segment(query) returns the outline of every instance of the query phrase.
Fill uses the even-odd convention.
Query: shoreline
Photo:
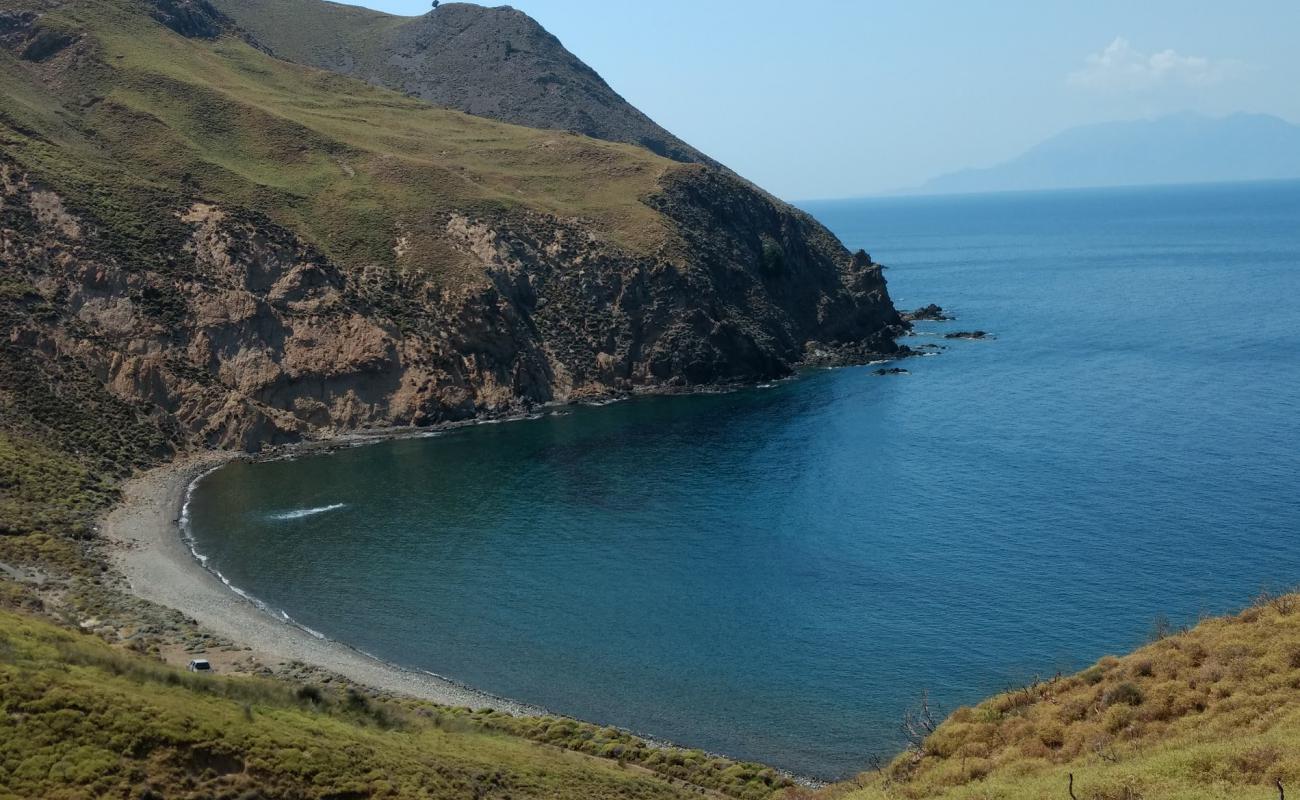
[[[400,666],[301,625],[228,581],[195,550],[184,526],[190,494],[201,479],[235,460],[270,461],[316,455],[394,440],[436,437],[463,427],[531,420],[566,412],[570,406],[602,406],[644,397],[727,393],[771,388],[821,370],[873,366],[925,354],[905,350],[897,354],[874,354],[872,359],[830,364],[804,364],[790,375],[759,383],[748,382],[705,387],[612,393],[575,402],[550,403],[526,411],[485,415],[424,427],[408,426],[357,430],[265,448],[262,452],[209,451],[181,454],[169,462],[134,476],[121,485],[121,500],[104,516],[99,527],[109,563],[118,571],[131,595],[179,613],[240,647],[260,665],[284,667],[296,663],[340,677],[371,691],[402,696],[447,706],[502,711],[515,716],[570,717],[543,707],[497,695],[431,672]],[[778,772],[806,788],[826,786],[828,781],[776,768]],[[675,748],[684,746],[620,727],[655,748]]]
[[[185,456],[131,478],[122,487],[122,499],[106,517],[101,528],[113,566],[122,574],[132,595],[178,611],[205,628],[251,650],[248,654],[268,666],[297,662],[333,673],[366,688],[446,705],[505,711],[514,715],[549,715],[546,709],[481,691],[435,674],[394,665],[336,640],[316,635],[292,621],[277,618],[268,609],[226,583],[200,562],[188,545],[180,526],[182,509],[194,484],[209,472],[247,455],[231,452],[207,452]],[[349,446],[357,442],[346,439],[308,443],[307,451],[326,446]],[[395,432],[387,436],[362,437],[362,441],[377,441],[402,435]]]
[[[555,407],[540,412],[466,420],[427,428],[394,428],[364,432],[350,432],[326,439],[310,440],[274,447],[258,454],[229,451],[206,451],[184,455],[126,480],[121,488],[122,498],[103,519],[100,528],[110,564],[120,573],[132,595],[178,612],[237,645],[249,648],[245,653],[267,667],[296,662],[341,677],[365,689],[455,707],[502,711],[515,716],[546,716],[566,719],[570,716],[482,690],[432,672],[400,666],[309,629],[287,617],[276,616],[273,609],[232,584],[202,562],[182,527],[191,491],[207,475],[236,460],[278,460],[401,439],[428,438],[468,425],[531,420],[559,410]],[[827,786],[829,781],[772,767],[806,789]],[[653,748],[680,748],[685,746],[621,727]],[[604,400],[586,405],[605,405],[634,397]],[[732,760],[731,755],[708,753]]]

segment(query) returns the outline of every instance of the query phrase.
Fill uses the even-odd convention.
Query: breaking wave
[[[268,515],[268,519],[280,521],[294,520],[326,513],[338,510],[346,507],[346,503],[338,503],[330,505],[312,508],[302,509],[272,514]]]

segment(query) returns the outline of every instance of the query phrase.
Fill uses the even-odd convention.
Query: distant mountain
[[[405,17],[319,0],[213,0],[213,4],[273,54],[288,60],[352,76],[445,107],[528,127],[575,131],[594,138],[636,144],[675,161],[717,165],[714,161],[660,126],[617,94],[600,76],[528,15],[507,6],[491,8],[467,3],[446,3],[421,16]]]
[[[964,170],[932,179],[917,190],[922,193],[952,193],[1276,179],[1300,177],[1300,127],[1274,116],[1242,113],[1220,118],[1184,113],[1151,120],[1105,123],[1071,128],[1045,141],[1012,160],[989,168]]]

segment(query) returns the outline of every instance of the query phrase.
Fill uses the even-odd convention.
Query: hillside
[[[86,634],[70,632],[34,618],[0,611],[0,708],[8,723],[0,728],[0,798],[240,798],[535,798],[658,798],[711,797],[762,798],[788,782],[769,769],[707,757],[695,751],[658,750],[617,731],[558,719],[512,719],[499,714],[372,697],[355,689],[248,678],[188,674]],[[139,650],[142,638],[127,643]]]
[[[748,380],[787,373],[809,357],[850,359],[892,350],[898,324],[879,267],[849,253],[818,223],[722,172],[667,160],[637,147],[492,122],[270,57],[243,40],[203,3],[109,0],[63,5],[6,0],[1,109],[5,247],[13,267],[4,296],[12,350],[6,365],[46,379],[56,371],[88,374],[157,434],[125,437],[155,454],[198,446],[248,448],[365,426],[423,424],[614,392]],[[19,381],[22,393],[44,391],[30,381]]]
[[[1300,595],[1265,596],[1239,615],[1205,620],[1189,631],[1169,635],[1158,629],[1155,642],[1121,658],[1107,657],[1077,675],[1042,681],[998,695],[972,708],[959,709],[928,734],[924,714],[913,716],[914,747],[889,764],[821,794],[823,800],[883,800],[889,798],[951,800],[998,797],[1006,800],[1069,797],[1070,774],[1078,800],[1265,800],[1278,797],[1277,780],[1294,792],[1300,785]]]
[[[1237,114],[1217,119],[1188,113],[1147,120],[1097,124],[1068,129],[1009,161],[988,168],[967,170],[935,178],[916,191],[924,193],[954,193],[1281,179],[1300,177],[1300,127],[1273,116],[1258,114]]]
[[[485,117],[536,128],[573,131],[599,139],[635,144],[671,159],[717,166],[716,162],[663,129],[612,90],[603,79],[528,15],[507,6],[490,8],[468,3],[446,3],[424,15],[407,18],[320,0],[213,0],[215,6],[230,17],[258,43],[279,57],[356,77],[442,106]]]

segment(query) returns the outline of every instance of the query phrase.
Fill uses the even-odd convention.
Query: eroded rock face
[[[180,35],[192,38],[216,38],[226,26],[226,19],[206,0],[152,0],[151,16]]]
[[[527,213],[488,219],[449,214],[436,233],[482,266],[486,281],[453,290],[385,266],[343,269],[283,228],[246,212],[193,201],[173,210],[185,236],[173,259],[129,262],[100,245],[94,221],[77,217],[57,194],[33,182],[13,165],[0,163],[0,250],[6,264],[5,337],[44,359],[73,359],[93,373],[112,394],[137,406],[180,448],[209,447],[255,450],[267,445],[373,426],[420,425],[618,392],[675,388],[783,376],[805,361],[854,360],[897,350],[892,339],[902,324],[888,297],[879,267],[864,255],[852,257],[814,221],[755,192],[736,192],[725,175],[705,170],[678,177],[650,202],[681,229],[683,244],[652,256],[634,256],[594,237],[578,222]]]

